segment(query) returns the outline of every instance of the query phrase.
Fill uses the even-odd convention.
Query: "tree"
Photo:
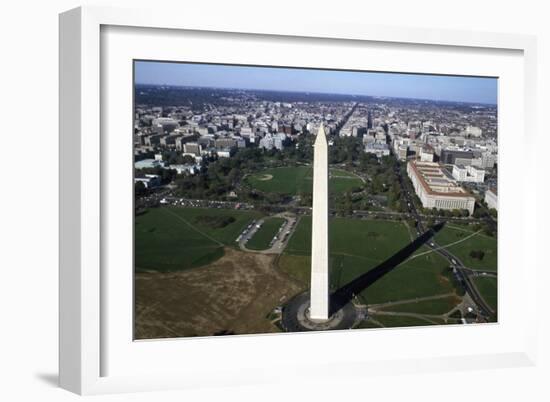
[[[236,183],[240,176],[240,170],[237,168],[232,168],[229,172],[227,176],[229,182],[232,184]]]
[[[477,208],[474,212],[473,214],[474,218],[482,218],[486,216],[486,212],[480,208]]]
[[[190,155],[184,155],[182,158],[182,163],[185,164],[194,164],[195,162],[195,158]]]
[[[471,250],[469,254],[471,258],[474,258],[479,260],[479,261],[483,260],[485,254],[484,251],[480,250]]]
[[[313,206],[312,205],[312,194],[310,193],[300,192],[299,194],[300,202],[300,206],[309,207]]]
[[[146,194],[147,193],[147,189],[143,182],[139,181],[135,183],[135,195],[137,196],[141,196]]]

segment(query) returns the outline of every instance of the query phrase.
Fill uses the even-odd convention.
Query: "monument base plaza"
[[[292,298],[282,309],[282,323],[283,329],[287,332],[319,331],[349,329],[353,328],[366,317],[366,308],[357,306],[351,301],[331,313],[326,320],[315,319],[310,317],[310,293],[307,291]]]

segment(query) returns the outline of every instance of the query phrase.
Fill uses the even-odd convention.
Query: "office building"
[[[485,170],[479,168],[471,165],[467,166],[461,165],[453,165],[452,174],[453,178],[460,182],[469,182],[482,183],[484,182]]]
[[[471,214],[473,213],[476,199],[460,186],[444,168],[440,163],[429,162],[411,161],[407,165],[407,172],[413,184],[414,189],[424,208],[429,209],[433,208],[447,210],[466,209]]]

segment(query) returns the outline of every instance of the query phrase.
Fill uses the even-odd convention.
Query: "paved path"
[[[392,306],[412,303],[424,301],[433,300],[450,297],[455,295],[455,293],[446,293],[446,294],[424,297],[415,298],[411,299],[406,299],[393,302],[389,302],[376,304],[372,304],[368,305],[368,309],[377,309]]]
[[[465,241],[481,232],[481,229],[480,231],[474,232],[470,235],[464,238],[454,242],[441,246],[435,246],[431,249],[427,251],[417,254],[412,256],[407,260],[405,262],[421,256],[435,252],[439,250],[442,250],[460,243]]]
[[[284,223],[276,241],[272,244],[270,248],[263,250],[254,250],[246,248],[246,243],[252,238],[259,229],[257,225],[261,226],[264,222],[264,219],[258,220],[250,230],[240,239],[239,244],[240,249],[247,252],[266,254],[281,254],[284,250],[297,225],[297,217],[292,214],[285,213],[281,213],[269,217],[279,217],[285,219],[285,223]],[[284,235],[288,232],[288,235]]]
[[[380,311],[376,312],[377,317],[378,316],[386,315],[389,316],[402,316],[411,317],[430,322],[437,325],[442,325],[442,323],[437,321],[434,321],[434,319],[444,319],[444,315],[438,315],[420,314],[416,313],[398,312],[383,311]]]

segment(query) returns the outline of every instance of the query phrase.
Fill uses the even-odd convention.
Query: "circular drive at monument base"
[[[314,331],[335,330],[350,329],[357,325],[364,317],[364,313],[351,302],[346,303],[344,306],[338,309],[330,315],[329,319],[325,321],[316,320],[309,318],[310,296],[309,291],[300,294],[291,299],[282,309],[282,327],[287,332],[297,332]]]

